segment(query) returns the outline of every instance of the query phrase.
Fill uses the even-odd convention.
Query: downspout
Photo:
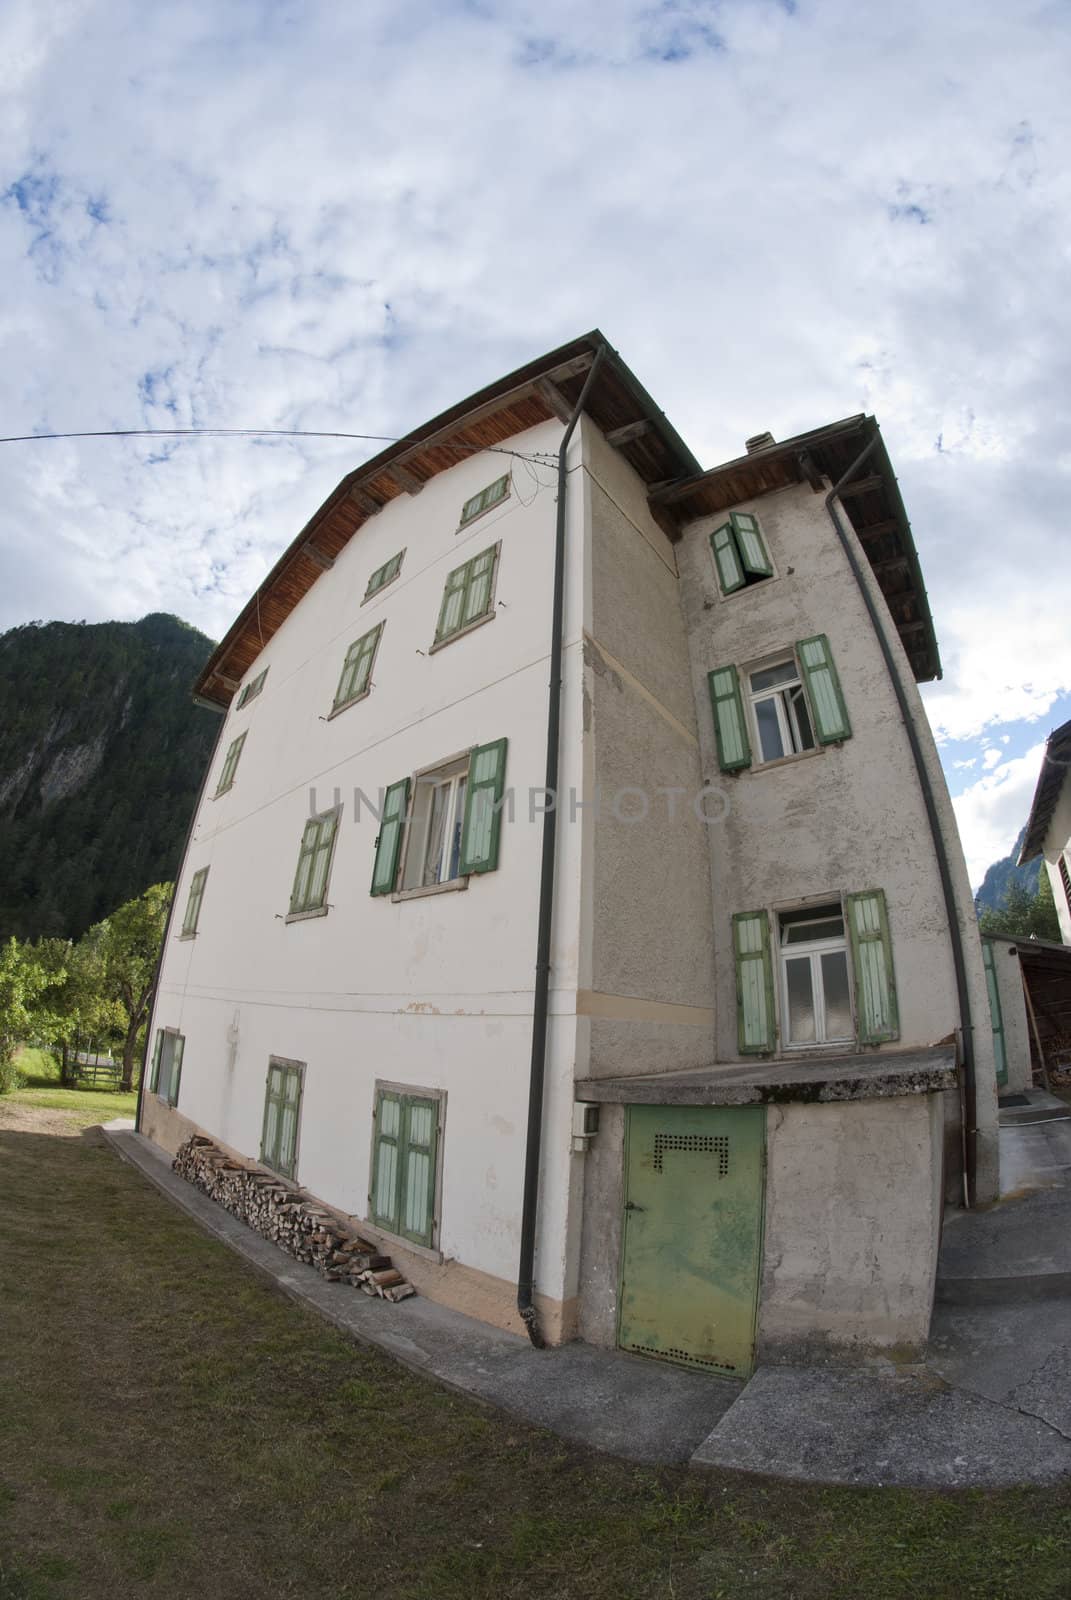
[[[977,1100],[972,1017],[967,978],[965,950],[946,847],[936,807],[934,793],[901,677],[889,640],[849,536],[834,504],[844,485],[855,476],[879,443],[879,435],[873,437],[827,495],[825,505],[864,602],[882,652],[906,733],[922,794],[938,867],[951,941],[960,1023],[962,1060],[964,1069],[964,1131],[966,1142],[965,1196],[968,1207],[975,1196],[977,1156],[976,1104]]]
[[[140,1133],[148,1064],[151,1057],[152,1031],[157,1001],[160,975],[174,916],[178,888],[189,850],[196,821],[200,813],[210,772],[213,770],[223,730],[226,724],[226,714],[224,708],[194,695],[194,703],[221,714],[222,719],[210,754],[205,767],[197,797],[183,841],[171,899],[155,967],[146,1022],[145,1046],[140,1069],[135,1118],[135,1131]]]
[[[553,589],[545,794],[548,808],[544,811],[527,1133],[518,1275],[517,1306],[533,1346],[545,1348],[534,1304],[534,1262],[539,1192],[554,886],[562,676],[567,474],[566,461],[568,446],[608,347],[599,345],[561,441],[558,458],[555,558]]]

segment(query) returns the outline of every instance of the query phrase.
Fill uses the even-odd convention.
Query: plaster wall
[[[701,518],[687,528],[677,548],[704,777],[717,795],[725,821],[710,833],[710,876],[714,923],[718,1060],[738,1057],[731,914],[763,907],[772,913],[878,886],[887,896],[900,1015],[900,1039],[883,1050],[924,1046],[949,1037],[958,1024],[954,970],[942,891],[922,797],[895,695],[859,590],[831,525],[822,497],[801,484],[739,506],[759,517],[776,576],[725,597],[718,586],[709,539],[724,516]],[[719,772],[706,674],[713,668],[733,662],[741,669],[741,690],[746,693],[745,667],[790,652],[795,642],[819,632],[829,637],[853,732],[843,743],[732,775]],[[978,1077],[979,1199],[993,1198],[997,1190],[995,1082],[987,999],[973,902],[954,818],[925,711],[879,588],[867,578],[880,614],[884,616],[936,798],[966,947]]]
[[[1044,842],[1043,853],[1059,921],[1062,943],[1071,944],[1071,910],[1061,877],[1059,867],[1061,856],[1071,871],[1071,782],[1065,777]]]
[[[768,1108],[766,1218],[757,1354],[759,1360],[798,1359],[806,1353],[825,1354],[886,1347],[921,1347],[928,1335],[936,1267],[942,1200],[940,1180],[941,1114],[937,1095],[816,1105],[792,1104]]]
[[[592,425],[584,424],[590,600],[585,647],[584,739],[588,758],[585,822],[590,889],[590,989],[577,1002],[591,1018],[588,1075],[624,1075],[705,1065],[713,1056],[713,952],[710,907],[706,886],[707,832],[692,803],[701,786],[698,737],[674,547],[648,513],[646,489],[640,478]]]
[[[515,1284],[526,1128],[542,798],[528,799],[543,784],[555,510],[553,468],[487,453],[463,461],[412,497],[401,496],[368,522],[270,640],[249,675],[269,668],[262,694],[242,710],[230,709],[184,867],[152,1025],[178,1027],[186,1037],[179,1114],[248,1157],[258,1156],[269,1054],[306,1063],[296,1179],[321,1199],[356,1217],[366,1213],[375,1082],[384,1079],[445,1094],[439,1252],[493,1278]],[[381,791],[390,783],[475,745],[505,736],[509,741],[506,776],[515,804],[504,813],[498,870],[469,879],[468,888],[397,902],[369,895]],[[537,1250],[537,1290],[553,1302],[564,1299],[566,1209],[574,1178],[570,1136],[580,909],[579,839],[563,828],[559,840],[542,1208]],[[562,752],[562,784],[581,786],[583,506],[571,495]],[[494,619],[429,655],[448,571],[498,540],[501,544]],[[324,916],[286,923],[289,896],[304,821],[334,803],[343,804]],[[368,697],[327,721],[347,646],[382,619],[385,623]],[[457,528],[461,504],[508,466],[514,475],[510,498],[467,528]],[[196,938],[177,938],[192,873],[210,868]],[[368,603],[363,600],[369,573],[404,547],[402,574]],[[248,729],[233,789],[211,799],[230,740]],[[512,450],[554,452],[562,427],[549,422],[511,441]],[[159,1127],[159,1111],[150,1106],[146,1130]]]

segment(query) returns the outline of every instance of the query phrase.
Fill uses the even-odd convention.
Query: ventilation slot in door
[[[654,1171],[661,1173],[663,1169],[663,1153],[669,1151],[686,1151],[715,1155],[718,1159],[718,1176],[723,1178],[729,1175],[729,1139],[725,1136],[679,1135],[656,1133],[654,1140],[654,1154],[653,1163]]]
[[[690,1354],[682,1349],[674,1348],[657,1349],[636,1344],[625,1346],[635,1353],[654,1358],[677,1363],[681,1362],[710,1368],[727,1373],[734,1373],[738,1369],[732,1364],[715,1359]]]

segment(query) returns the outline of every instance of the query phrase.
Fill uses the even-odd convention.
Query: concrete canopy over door
[[[628,1111],[619,1345],[631,1351],[736,1377],[748,1376],[753,1365],[762,1240],[765,1108],[759,1107],[677,1107],[636,1105]]]

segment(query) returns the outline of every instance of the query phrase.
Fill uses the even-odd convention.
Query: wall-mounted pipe
[[[843,488],[856,474],[881,442],[876,433],[826,496],[825,506],[867,609],[897,701],[923,797],[931,837],[937,861],[951,943],[960,1022],[962,1059],[964,1070],[964,1130],[966,1138],[965,1192],[968,1206],[974,1200],[976,1189],[977,1147],[976,1107],[977,1103],[973,1026],[963,939],[949,861],[930,777],[896,659],[850,537],[834,504]]]
[[[534,1301],[534,1264],[538,1209],[548,1014],[548,1007],[554,886],[561,705],[566,528],[567,450],[608,347],[599,345],[564,433],[558,455],[556,526],[545,787],[548,801],[543,824],[529,1100],[518,1275],[517,1307],[534,1347],[544,1348]]]

